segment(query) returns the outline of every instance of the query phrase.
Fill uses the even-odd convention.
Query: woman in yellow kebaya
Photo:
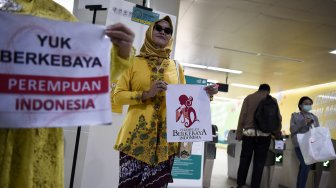
[[[62,128],[28,128],[26,129],[0,129],[0,188],[64,188],[64,141]],[[0,11],[6,11],[15,14],[20,14],[31,15],[56,20],[71,21],[78,21],[75,17],[64,8],[56,3],[52,0],[0,0]],[[107,27],[106,33],[111,39],[115,46],[112,52],[113,56],[111,67],[112,80],[119,76],[121,72],[129,67],[132,62],[130,56],[134,37],[134,33],[120,23]]]
[[[114,92],[113,99],[116,104],[129,105],[127,116],[120,131],[115,145],[115,149],[120,151],[120,168],[119,187],[128,188],[138,187],[155,188],[166,187],[172,180],[171,172],[174,156],[178,148],[177,143],[168,143],[166,139],[166,115],[165,92],[167,88],[167,84],[172,84],[185,83],[184,75],[181,67],[176,68],[175,62],[170,59],[170,53],[172,49],[173,38],[172,40],[173,26],[170,17],[166,16],[150,25],[146,33],[145,40],[139,55],[135,57],[133,65],[126,71],[122,75],[118,82]],[[213,85],[205,88],[208,94],[212,95],[219,92]]]

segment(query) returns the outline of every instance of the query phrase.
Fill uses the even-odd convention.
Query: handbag
[[[177,157],[181,159],[187,159],[191,157],[192,147],[193,142],[178,142],[178,150]],[[180,78],[179,69],[179,65],[177,61],[175,59],[174,61],[177,73],[178,79],[178,84],[180,84]]]
[[[301,151],[304,159],[305,164],[308,165],[318,162],[321,162],[336,159],[335,149],[334,148],[332,143],[329,129],[324,127],[314,127],[314,125],[312,125],[311,130],[310,128],[308,132],[301,134],[297,134],[297,138],[299,145]]]

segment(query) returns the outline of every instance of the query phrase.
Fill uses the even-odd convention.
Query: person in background
[[[319,125],[318,117],[313,114],[309,112],[312,108],[313,100],[307,96],[302,96],[304,97],[301,97],[298,103],[298,107],[300,112],[296,112],[292,113],[290,123],[290,129],[292,142],[294,146],[295,150],[295,152],[300,162],[298,175],[297,178],[297,188],[305,188],[310,168],[310,165],[306,165],[304,161],[304,159],[297,140],[297,134],[305,133],[309,131],[309,129],[313,126],[317,127],[321,125]],[[317,165],[315,166],[320,169],[318,169],[316,174],[315,175],[315,187],[317,187],[320,177],[321,169],[321,165]]]
[[[64,188],[64,147],[63,128],[28,128],[26,129],[0,129],[0,188],[38,188],[42,187],[51,188]],[[74,22],[78,20],[63,7],[51,0],[2,0],[0,3],[0,11],[5,11],[17,14],[31,15],[49,19]],[[132,45],[134,37],[134,33],[122,24],[117,24],[107,27],[106,32],[116,47],[112,50],[111,79],[118,77],[121,73],[131,65]]]
[[[236,139],[239,141],[242,140],[242,148],[240,157],[240,161],[237,176],[237,182],[238,188],[242,187],[246,184],[246,180],[252,156],[254,156],[253,163],[253,167],[251,184],[251,188],[259,188],[261,182],[263,171],[264,166],[266,161],[267,154],[271,141],[271,133],[265,133],[255,128],[254,117],[255,112],[259,104],[266,96],[270,94],[270,86],[267,84],[261,84],[257,92],[249,95],[244,99],[238,122]],[[278,117],[280,121],[280,125],[276,133],[278,138],[281,134],[281,120],[282,118],[279,110]],[[272,97],[275,101],[277,100]]]
[[[167,84],[185,84],[185,79],[181,66],[176,67],[175,62],[169,58],[173,42],[172,36],[173,32],[173,25],[169,15],[150,25],[146,33],[145,40],[139,55],[134,58],[134,63],[120,78],[117,83],[114,93],[113,99],[116,104],[129,105],[128,112],[120,131],[114,148],[120,152],[120,158],[119,187],[126,188],[140,187],[153,188],[167,187],[168,183],[172,181],[171,171],[175,154],[179,151],[177,143],[168,143],[166,139],[166,113],[165,92],[167,89]],[[210,95],[216,94],[219,90],[213,85],[205,87],[206,92]]]

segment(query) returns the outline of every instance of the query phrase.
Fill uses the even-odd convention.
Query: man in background
[[[261,182],[263,171],[264,166],[266,161],[267,155],[271,140],[271,133],[264,132],[260,130],[256,127],[255,118],[255,113],[261,101],[265,99],[269,96],[270,92],[270,86],[267,84],[261,84],[257,92],[249,95],[244,99],[241,111],[237,128],[237,134],[236,138],[238,141],[242,140],[242,148],[240,158],[240,162],[238,170],[237,178],[237,182],[238,188],[242,187],[246,184],[246,180],[251,160],[254,154],[252,177],[251,184],[250,188],[259,188]],[[281,135],[281,115],[279,109],[277,115],[276,119],[278,120],[279,128],[275,132],[277,136]],[[278,105],[275,98],[271,97],[275,102],[277,109],[278,109]]]

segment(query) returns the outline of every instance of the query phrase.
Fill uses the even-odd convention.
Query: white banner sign
[[[75,23],[56,21],[30,16],[17,15],[0,11],[0,57],[0,128],[11,127],[57,127],[106,124],[112,122],[110,105],[109,82],[110,56],[111,42],[104,34],[104,26],[97,26],[89,24]]]
[[[169,85],[166,93],[167,115],[167,138],[168,142],[189,142],[204,141],[208,141],[212,140],[211,116],[210,111],[210,100],[206,93],[204,89],[202,89],[206,86],[196,85]]]

